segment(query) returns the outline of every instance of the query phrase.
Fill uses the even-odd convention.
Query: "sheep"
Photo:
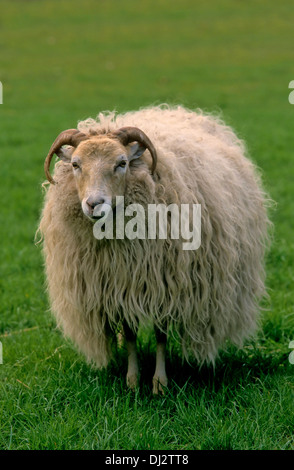
[[[268,198],[263,189],[259,172],[247,155],[245,146],[232,129],[219,118],[198,110],[193,111],[181,106],[159,105],[125,113],[103,112],[95,119],[90,118],[78,123],[77,129],[64,130],[54,142],[45,160],[46,192],[39,228],[42,235],[47,283],[51,307],[58,325],[84,355],[88,362],[98,368],[106,367],[113,356],[113,339],[120,325],[124,333],[128,355],[127,385],[132,389],[138,386],[139,370],[136,348],[136,338],[139,326],[154,325],[157,343],[155,372],[153,378],[153,394],[163,393],[168,383],[165,361],[167,333],[180,343],[184,361],[193,359],[200,366],[205,363],[214,364],[220,350],[230,343],[240,347],[258,329],[260,302],[266,293],[264,260],[269,238],[268,233],[269,221],[267,213]],[[113,208],[117,196],[123,196],[126,205],[136,202],[146,208],[150,204],[201,204],[201,244],[197,250],[183,250],[180,239],[112,239],[97,240],[93,234],[93,222],[97,221],[95,210],[107,203]],[[49,168],[54,152],[59,158],[52,178]]]

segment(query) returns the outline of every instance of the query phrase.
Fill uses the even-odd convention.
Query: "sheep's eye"
[[[115,167],[118,168],[122,168],[126,167],[127,162],[125,161],[127,160],[123,160]]]
[[[78,169],[79,167],[78,163],[77,162],[73,162],[72,165],[72,166],[74,169]]]

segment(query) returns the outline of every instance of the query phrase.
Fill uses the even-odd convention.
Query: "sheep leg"
[[[159,393],[164,394],[164,388],[167,386],[168,382],[165,365],[166,347],[166,334],[162,332],[162,331],[155,327],[155,332],[157,344],[156,355],[156,365],[155,372],[153,378],[153,394],[158,395]]]
[[[137,355],[136,342],[136,335],[125,322],[123,328],[125,337],[128,356],[128,367],[126,379],[128,387],[133,390],[138,386],[138,381],[139,371]]]

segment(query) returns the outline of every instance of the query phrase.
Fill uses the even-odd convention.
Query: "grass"
[[[3,103],[0,108],[1,183],[0,187],[1,213],[0,340],[3,346],[3,363],[0,367],[0,449],[294,449],[293,375],[294,367],[289,361],[289,342],[294,339],[293,284],[294,273],[293,123],[294,107],[288,103],[288,83],[294,79],[294,67],[292,46],[293,6],[290,0],[279,2],[261,0],[242,3],[231,0],[206,2],[154,0],[116,2],[87,0],[82,5],[75,0],[28,2],[3,0],[1,4],[0,45],[1,50],[0,79],[3,84]],[[264,304],[260,331],[256,339],[239,351],[231,347],[221,354],[215,369],[205,367],[199,370],[195,364],[183,366],[173,343],[169,345],[168,368],[171,384],[165,397],[152,397],[150,384],[154,366],[154,338],[141,334],[139,346],[142,374],[139,392],[132,394],[125,387],[126,352],[122,349],[108,369],[101,372],[92,370],[69,342],[63,339],[51,317],[45,292],[41,252],[33,243],[42,203],[43,160],[52,141],[62,129],[76,126],[77,121],[107,109],[122,111],[160,102],[181,103],[191,108],[199,107],[212,112],[222,112],[224,118],[246,142],[253,159],[262,170],[264,185],[278,205],[271,215],[275,227],[274,240],[267,261],[267,281],[270,297]]]

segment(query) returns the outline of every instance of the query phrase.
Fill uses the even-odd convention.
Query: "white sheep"
[[[78,130],[69,130],[61,133],[52,146],[45,162],[46,177],[51,184],[47,192],[40,225],[44,240],[44,250],[48,287],[52,309],[64,334],[72,339],[90,362],[99,367],[107,366],[112,354],[111,340],[119,325],[123,325],[128,351],[127,383],[132,388],[137,386],[139,370],[136,349],[136,336],[139,325],[154,324],[157,341],[156,368],[153,380],[153,393],[163,392],[168,382],[165,367],[166,338],[168,331],[179,341],[185,358],[195,358],[199,364],[215,360],[219,350],[228,340],[239,346],[256,328],[260,300],[264,293],[264,253],[268,238],[267,200],[254,164],[246,157],[243,144],[230,128],[217,119],[199,111],[193,112],[180,106],[174,108],[162,105],[120,115],[113,113],[100,113],[97,120],[88,119],[78,124]],[[124,196],[125,205],[136,202],[146,208],[150,204],[201,204],[201,246],[196,250],[182,250],[182,239],[107,239],[97,240],[93,234],[93,220],[97,208],[104,204],[114,207],[117,196]],[[62,160],[55,165],[54,181],[49,172],[50,162],[54,153]]]

